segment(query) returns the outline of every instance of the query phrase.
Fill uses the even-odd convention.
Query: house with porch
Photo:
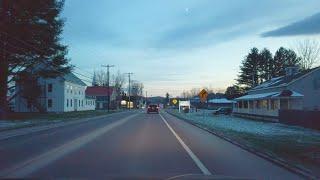
[[[286,69],[286,75],[284,76],[272,78],[272,79],[261,84],[249,90],[246,95],[235,99],[236,102],[233,109],[233,114],[237,116],[266,120],[277,121],[279,120],[279,111],[284,110],[318,111],[320,111],[320,67],[319,67],[304,71],[299,71],[298,68],[293,67]]]

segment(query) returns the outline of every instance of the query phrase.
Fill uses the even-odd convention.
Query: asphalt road
[[[159,114],[149,114],[139,111],[114,114],[108,117],[52,129],[15,137],[0,141],[0,177],[70,178],[84,178],[95,179],[118,178],[158,178],[163,179],[178,176],[192,174],[215,175],[229,176],[242,178],[265,179],[303,179],[283,168],[242,149],[211,134],[163,112]]]

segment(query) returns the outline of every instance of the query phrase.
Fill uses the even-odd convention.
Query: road
[[[263,179],[302,179],[300,177],[283,168],[244,150],[205,131],[176,118],[164,112],[157,114],[147,114],[141,111],[131,111],[133,112],[117,113],[105,118],[98,119],[32,133],[27,135],[19,136],[0,141],[0,177],[72,178],[104,179],[109,178],[155,178],[164,179],[176,176],[191,174],[218,175],[246,178]]]

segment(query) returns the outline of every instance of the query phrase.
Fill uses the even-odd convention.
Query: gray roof
[[[64,80],[69,82],[83,86],[87,86],[82,80],[72,73],[71,72],[69,73],[64,75],[63,78]]]
[[[284,76],[273,78],[272,79],[261,84],[255,87],[248,91],[253,91],[268,88],[273,88],[281,86],[285,86],[292,82],[309,73],[315,70],[319,70],[320,68],[320,67],[316,67],[318,68],[309,69],[309,70],[302,71],[294,75],[290,76]]]
[[[283,95],[283,91],[273,92],[264,93],[258,94],[251,94],[240,97],[235,99],[236,101],[245,100],[252,100],[267,99],[283,97],[289,97],[300,98],[305,96],[297,92],[289,90],[290,94],[286,95]]]

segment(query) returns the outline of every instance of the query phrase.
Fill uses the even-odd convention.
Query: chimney
[[[292,76],[296,75],[299,71],[299,67],[298,66],[294,66],[292,67],[288,67],[285,69],[286,73],[286,76]]]

